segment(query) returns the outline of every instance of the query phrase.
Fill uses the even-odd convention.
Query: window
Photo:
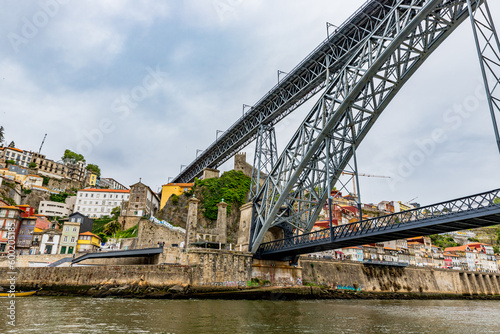
[[[76,232],[77,231],[77,227],[73,227],[73,232]]]
[[[86,192],[85,197],[88,197],[88,194]]]
[[[77,221],[77,222],[81,223],[82,222],[82,218],[78,218]]]
[[[71,242],[70,240],[71,243],[75,242],[75,237],[73,237],[75,236],[71,237]]]
[[[61,254],[66,254],[66,246],[62,246],[61,249],[60,255]]]
[[[66,242],[68,241],[68,236],[65,236],[63,241]]]
[[[65,231],[69,231],[69,226],[66,226]]]

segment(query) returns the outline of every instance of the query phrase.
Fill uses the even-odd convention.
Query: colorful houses
[[[90,232],[85,232],[79,234],[77,249],[78,252],[92,252],[96,251],[100,248],[101,244],[101,238],[94,234]]]

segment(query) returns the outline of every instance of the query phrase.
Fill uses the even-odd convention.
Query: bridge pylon
[[[262,124],[259,128],[256,143],[250,190],[249,200],[252,201],[259,191],[264,179],[271,171],[277,161],[278,156],[275,129],[273,126]]]

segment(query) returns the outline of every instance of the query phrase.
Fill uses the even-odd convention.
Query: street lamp
[[[181,165],[180,168],[180,172],[182,172],[183,168],[184,168],[188,165]]]
[[[280,70],[277,71],[278,77],[278,84],[280,81],[280,75],[283,74],[288,75],[288,73]]]
[[[242,116],[246,115],[245,114],[245,108],[249,108],[251,109],[254,107],[246,104],[243,104],[242,112]]]
[[[224,131],[220,130],[216,130],[216,141],[218,138],[219,133],[224,133]]]
[[[330,35],[329,31],[329,27],[332,27],[336,29],[334,31],[336,32],[338,28],[337,26],[328,22],[326,22],[327,33],[327,37],[328,39]]]
[[[197,149],[196,152],[196,159],[198,157],[199,153],[199,152],[203,152],[205,150]]]

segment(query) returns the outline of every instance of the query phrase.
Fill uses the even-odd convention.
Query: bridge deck
[[[413,237],[495,225],[500,224],[500,188],[493,191],[442,203],[367,220],[356,223],[332,227],[332,230],[326,229],[271,242],[262,244],[256,253],[256,257],[267,259],[290,259],[297,255],[317,252],[347,247]]]

